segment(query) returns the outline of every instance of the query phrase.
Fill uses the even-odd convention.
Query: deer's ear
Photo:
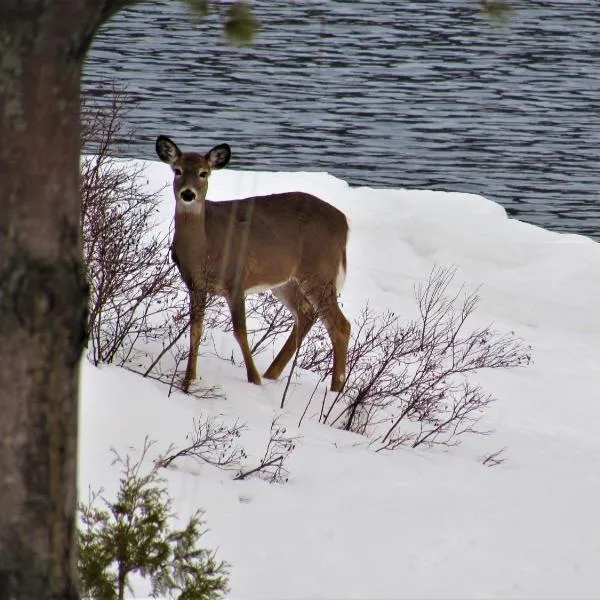
[[[209,163],[212,169],[220,169],[224,167],[229,163],[231,156],[231,150],[229,144],[221,144],[216,146],[207,153],[205,158]]]
[[[166,136],[160,135],[156,141],[156,151],[161,161],[171,164],[181,156],[181,152],[176,144],[171,139]]]

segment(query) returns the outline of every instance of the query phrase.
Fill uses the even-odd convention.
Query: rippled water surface
[[[256,0],[255,7],[264,27],[254,47],[239,49],[224,44],[218,15],[195,21],[182,1],[163,0],[124,11],[103,28],[89,55],[84,77],[86,93],[107,100],[113,79],[130,93],[128,123],[134,127],[134,143],[126,151],[132,156],[154,159],[154,139],[158,133],[170,135],[185,148],[204,150],[223,140],[233,145],[232,169],[329,171],[354,185],[425,188],[479,193],[504,205],[512,216],[553,229],[600,236],[600,4],[595,0],[516,1],[517,11],[508,22],[491,22],[483,16],[474,0],[396,0],[326,1]]]

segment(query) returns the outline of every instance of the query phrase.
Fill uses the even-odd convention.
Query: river
[[[132,143],[122,151],[129,156],[154,159],[154,139],[160,133],[171,136],[186,149],[208,150],[215,143],[228,142],[234,151],[230,168],[258,170],[327,171],[355,185],[475,192],[501,203],[512,216],[550,229],[600,237],[600,6],[597,1],[515,1],[516,10],[507,21],[489,20],[472,0],[256,1],[255,9],[264,26],[253,47],[229,47],[221,33],[222,16],[213,12],[202,20],[190,14],[185,2],[163,0],[124,10],[101,29],[89,54],[84,74],[84,93],[107,102],[113,81],[127,92],[126,126],[133,130]]]

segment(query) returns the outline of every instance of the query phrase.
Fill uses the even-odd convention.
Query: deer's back
[[[336,270],[345,259],[345,249],[348,232],[348,224],[345,215],[335,207],[312,195],[301,192],[290,192],[222,202],[206,202],[205,215],[205,227],[208,245],[212,250],[213,260],[221,265],[225,278],[232,278],[244,263],[246,288],[265,283],[263,274],[268,273],[271,283],[275,284],[293,274],[306,271],[328,276],[333,264]]]
[[[287,192],[237,200],[216,202],[206,200],[206,229],[208,235],[219,232],[223,224],[231,219],[239,226],[249,225],[253,230],[262,232],[267,237],[277,237],[278,233],[284,230],[291,236],[306,236],[313,232],[326,233],[332,236],[347,236],[348,226],[346,217],[341,211],[317,197],[303,192]]]

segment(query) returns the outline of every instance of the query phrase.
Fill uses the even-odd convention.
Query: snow
[[[350,220],[348,271],[342,298],[345,314],[355,318],[367,301],[378,310],[391,309],[406,320],[415,317],[414,285],[425,281],[434,265],[457,267],[455,284],[479,290],[481,300],[475,321],[514,333],[533,346],[534,363],[526,368],[477,373],[477,381],[498,398],[484,417],[483,426],[495,430],[490,436],[471,436],[454,448],[405,448],[387,453],[375,453],[364,438],[319,424],[311,408],[299,428],[298,422],[314,386],[314,375],[303,372],[292,386],[284,411],[278,409],[285,381],[248,385],[238,349],[231,333],[216,336],[221,356],[234,355],[236,364],[218,358],[208,345],[202,347],[198,365],[203,384],[220,386],[223,397],[202,400],[176,392],[168,397],[168,386],[116,367],[82,364],[79,495],[86,500],[88,487],[115,492],[119,469],[111,464],[111,446],[122,454],[139,452],[146,436],[156,441],[155,450],[164,451],[171,442],[183,446],[194,417],[217,416],[230,424],[237,420],[248,424],[241,441],[253,458],[264,452],[273,415],[281,414],[290,434],[301,436],[287,464],[291,476],[287,484],[270,484],[257,478],[234,482],[232,473],[187,460],[165,472],[176,510],[183,520],[202,506],[210,530],[203,540],[231,565],[231,599],[342,598],[597,598],[600,557],[600,322],[596,306],[600,295],[600,245],[582,236],[557,234],[508,218],[501,206],[477,195],[447,192],[354,188],[324,172],[272,173],[224,170],[212,174],[208,196],[215,200],[294,190],[314,193],[344,211]],[[171,181],[167,165],[147,162],[148,186],[158,190]],[[173,201],[170,186],[164,189],[161,216],[165,228],[172,217]],[[482,457],[505,447],[506,462],[494,467],[482,466]],[[133,593],[142,597],[149,590],[136,580]],[[256,365],[264,371],[271,355],[258,356]]]

